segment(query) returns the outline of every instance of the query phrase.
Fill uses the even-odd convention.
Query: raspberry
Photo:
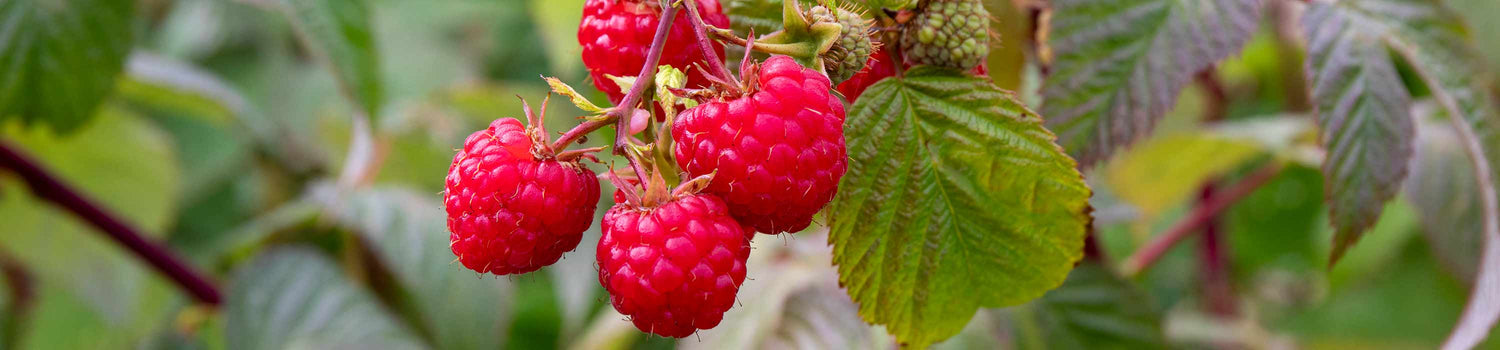
[[[872,55],[864,68],[847,80],[837,85],[836,89],[841,93],[851,102],[855,101],[862,92],[870,86],[887,77],[894,76],[896,72],[889,60],[891,54],[889,47],[882,47]],[[969,71],[970,73],[979,76],[987,76],[987,65],[983,62]]]
[[[837,23],[841,25],[841,31],[838,41],[823,56],[825,68],[831,80],[835,82],[842,82],[863,68],[875,48],[870,39],[872,32],[872,21],[863,18],[860,12],[848,6],[840,8],[835,12],[824,6],[815,6],[809,12],[809,17],[815,22]]]
[[[600,194],[599,184],[593,174],[576,161],[562,161],[536,155],[533,137],[517,119],[503,118],[495,120],[487,129],[472,133],[455,156],[446,179],[445,202],[452,251],[464,266],[475,271],[500,275],[526,273],[556,262],[564,252],[574,250],[581,238],[581,233],[590,226]]]
[[[585,3],[582,19],[576,36],[582,48],[582,59],[589,72],[594,86],[607,94],[611,102],[618,103],[624,94],[616,83],[605,76],[636,76],[643,66],[659,22],[660,10],[655,0],[589,0]],[[679,11],[672,25],[660,59],[660,64],[670,65],[688,73],[689,77],[687,87],[700,87],[708,85],[709,81],[701,70],[692,68],[694,62],[704,62],[705,58],[697,43],[687,11]],[[723,12],[717,0],[698,0],[700,13],[706,24],[722,28],[729,28],[729,19]],[[724,55],[722,45],[715,41],[716,59]]]
[[[673,124],[674,153],[680,168],[694,177],[714,173],[712,181],[705,191],[720,196],[729,204],[731,214],[746,225],[765,233],[797,232],[808,226],[812,218],[834,195],[847,164],[843,126],[846,111],[841,101],[830,93],[830,80],[819,71],[802,67],[788,56],[774,56],[764,62],[757,73],[748,73],[745,79],[759,83],[758,91],[735,98],[720,97],[684,111]]]
[[[681,197],[649,209],[625,203],[618,204],[605,213],[601,226],[603,234],[597,249],[600,282],[609,293],[614,308],[631,319],[639,330],[664,336],[682,338],[700,329],[712,328],[720,322],[724,313],[733,305],[739,288],[745,277],[751,232],[728,215],[726,205],[714,195],[698,194]]]
[[[986,59],[988,52],[988,13],[979,0],[933,0],[910,21],[902,34],[901,41],[906,62],[915,65],[923,64],[969,70],[981,64]]]

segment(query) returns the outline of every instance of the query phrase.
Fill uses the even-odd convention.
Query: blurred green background
[[[548,91],[540,75],[557,77],[603,102],[587,81],[575,37],[581,0],[368,0],[368,37],[381,101],[371,110],[374,171],[354,174],[370,185],[349,189],[336,183],[350,151],[352,122],[366,112],[342,92],[338,76],[306,45],[278,0],[137,0],[130,28],[134,38],[124,72],[93,117],[64,133],[44,123],[0,122],[0,138],[23,149],[70,183],[211,274],[228,296],[218,309],[193,304],[167,280],[66,212],[36,198],[12,174],[0,172],[0,265],[7,268],[0,291],[0,349],[146,349],[421,348],[459,349],[620,348],[891,348],[892,338],[858,319],[857,308],[839,288],[821,230],[757,240],[740,302],[717,328],[680,340],[643,335],[610,308],[597,280],[593,259],[597,227],[562,261],[537,273],[512,277],[480,276],[452,262],[439,197],[448,163],[464,137],[496,118],[521,117],[519,96],[537,106]],[[1218,318],[1204,312],[1192,238],[1139,278],[1123,281],[1095,262],[1079,267],[1064,287],[1028,305],[981,311],[963,333],[937,346],[942,349],[1215,347],[1341,349],[1423,349],[1436,347],[1452,327],[1464,303],[1476,255],[1473,243],[1425,234],[1413,205],[1393,200],[1379,224],[1332,270],[1326,267],[1330,238],[1297,38],[1276,31],[1286,19],[1268,15],[1268,23],[1242,54],[1221,65],[1217,74],[1228,96],[1224,122],[1208,129],[1198,125],[1214,98],[1199,85],[1191,86],[1151,139],[1087,174],[1095,193],[1096,234],[1111,265],[1181,217],[1192,204],[1200,179],[1246,174],[1271,159],[1289,160],[1289,167],[1230,211],[1221,224],[1227,238],[1238,317]],[[1040,70],[1025,41],[1031,16],[1008,0],[988,0],[1001,39],[991,55],[989,72],[997,84],[1036,101]],[[1451,0],[1476,33],[1500,33],[1500,3],[1492,0]],[[547,109],[550,130],[570,128],[582,113],[559,99]],[[1500,67],[1500,41],[1478,42],[1491,67]],[[731,9],[764,8],[766,1],[729,0]],[[1435,139],[1432,152],[1454,154]],[[603,131],[589,143],[602,145]]]

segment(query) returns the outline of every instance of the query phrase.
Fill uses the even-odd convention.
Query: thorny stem
[[[1212,198],[1205,199],[1184,218],[1131,255],[1124,261],[1122,269],[1125,276],[1136,276],[1160,258],[1178,242],[1203,228],[1219,214],[1229,207],[1272,179],[1283,169],[1283,163],[1273,162],[1262,167],[1233,185],[1215,192]]]
[[[614,124],[616,129],[616,136],[613,146],[613,154],[624,155],[640,178],[645,179],[645,174],[637,158],[625,149],[628,145],[630,115],[635,109],[635,105],[639,103],[646,90],[653,85],[657,66],[672,24],[678,9],[670,4],[670,1],[660,1],[662,12],[646,59],[631,88],[616,106],[611,108],[603,117],[583,123],[566,132],[551,145],[554,150],[563,150],[572,142],[607,125]]]
[[[0,142],[0,168],[9,169],[22,178],[36,196],[46,199],[75,214],[148,263],[159,272],[167,276],[182,289],[201,302],[217,306],[221,300],[219,289],[206,277],[198,273],[185,262],[163,246],[147,239],[136,229],[66,185],[31,159],[4,142]]]
[[[732,78],[732,74],[724,65],[721,59],[713,48],[712,41],[708,36],[706,24],[702,18],[697,7],[698,5],[695,0],[684,0],[684,5],[688,11],[690,20],[697,38],[700,49],[707,60],[709,74],[716,75],[724,81],[728,81]]]
[[[620,103],[609,112],[616,120],[616,136],[613,152],[617,155],[626,155],[627,138],[629,134],[629,115],[648,87],[653,86],[656,69],[673,21],[677,12],[677,8],[670,5],[670,0],[661,2],[662,11],[656,32],[645,62],[632,87],[622,99]],[[631,162],[636,163],[632,158]]]

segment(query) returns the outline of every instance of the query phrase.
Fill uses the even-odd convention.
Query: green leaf
[[[1124,147],[1149,134],[1159,119],[1174,105],[1178,95],[1194,75],[1235,52],[1248,40],[1259,22],[1261,0],[1059,0],[1053,2],[1054,11],[1050,44],[1057,57],[1041,92],[1046,101],[1041,112],[1049,118],[1046,125],[1058,133],[1059,142],[1086,167],[1107,159],[1117,148]]]
[[[1493,92],[1489,88],[1494,82],[1493,77],[1479,65],[1480,57],[1470,44],[1459,16],[1433,1],[1417,0],[1347,0],[1336,3],[1313,2],[1309,8],[1309,14],[1325,14],[1329,19],[1340,18],[1362,27],[1364,31],[1380,38],[1391,50],[1411,64],[1418,78],[1424,83],[1443,110],[1452,116],[1449,120],[1458,137],[1458,141],[1473,163],[1474,185],[1472,189],[1480,201],[1481,235],[1484,239],[1478,276],[1469,303],[1443,348],[1470,348],[1484,339],[1500,315],[1500,301],[1492,296],[1500,294],[1500,268],[1483,268],[1500,266],[1500,204],[1496,197],[1495,182],[1500,176],[1500,130],[1495,123],[1500,123]]]
[[[1061,284],[1074,263],[1082,256],[1082,240],[1090,218],[1087,200],[1091,193],[1072,161],[1054,142],[1054,136],[1041,126],[1041,118],[986,80],[932,67],[917,67],[900,79],[886,79],[869,88],[851,108],[845,131],[851,160],[838,195],[828,208],[834,264],[839,265],[840,281],[859,305],[864,320],[884,325],[903,343],[920,348],[958,333],[980,307],[1008,306],[1028,301]]]
[[[454,262],[454,256],[450,249],[443,205],[438,200],[411,191],[393,188],[381,188],[356,192],[342,204],[332,204],[335,218],[344,225],[357,231],[372,248],[376,254],[394,274],[400,287],[408,292],[420,323],[419,328],[430,335],[435,347],[443,349],[494,349],[500,346],[510,305],[506,283],[496,279],[486,279]]]
[[[0,138],[30,154],[40,165],[88,198],[153,239],[162,238],[177,208],[179,170],[167,136],[141,119],[110,106],[101,110],[95,121],[67,136],[58,136],[41,129],[24,130],[14,123],[0,123]],[[162,280],[143,262],[68,211],[32,195],[19,180],[0,182],[0,221],[6,233],[0,248],[33,270],[41,283],[55,286],[85,304],[104,319],[120,324],[134,321],[134,317],[153,310],[142,305],[169,291],[155,287]]]
[[[766,34],[781,29],[782,21],[782,11],[783,3],[779,0],[727,0],[724,6],[725,11],[730,20],[731,25],[736,32],[745,33],[752,29],[758,34]]]
[[[370,8],[365,0],[282,0],[288,15],[306,46],[313,52],[334,72],[341,89],[366,116],[372,118],[377,117],[385,98],[378,57],[372,33]]]
[[[15,117],[28,123],[43,122],[60,131],[74,131],[91,117],[104,98],[112,92],[132,42],[134,2],[111,0],[24,0],[0,2],[0,121]]]
[[[1165,349],[1167,345],[1162,328],[1162,314],[1152,306],[1152,301],[1144,292],[1117,276],[1097,261],[1090,260],[1081,264],[1072,271],[1063,285],[1031,303],[1009,310],[1016,349]]]
[[[373,295],[344,276],[333,262],[315,250],[305,247],[281,247],[264,252],[234,275],[223,311],[226,316],[226,340],[230,349],[245,350],[276,349],[351,349],[376,347],[386,349],[421,349],[426,348],[384,309]]]
[[[1384,203],[1392,198],[1407,171],[1414,128],[1410,112],[1410,98],[1381,38],[1382,28],[1376,24],[1339,15],[1332,6],[1315,6],[1302,18],[1308,41],[1308,76],[1317,105],[1321,131],[1320,140],[1328,152],[1322,166],[1325,179],[1324,193],[1330,205],[1330,218],[1336,233],[1329,264],[1335,264],[1343,254],[1380,216]]]
[[[1153,217],[1191,197],[1205,181],[1243,166],[1260,154],[1261,149],[1255,142],[1224,137],[1204,132],[1178,134],[1154,138],[1131,150],[1109,164],[1104,172],[1104,179],[1117,196],[1137,206],[1145,217]]]

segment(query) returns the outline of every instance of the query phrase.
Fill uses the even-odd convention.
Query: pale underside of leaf
[[[1312,7],[1330,7],[1340,15],[1374,28],[1384,29],[1384,42],[1398,55],[1410,63],[1417,75],[1432,92],[1433,97],[1451,117],[1449,121],[1458,137],[1458,142],[1472,163],[1474,187],[1481,209],[1483,246],[1478,273],[1468,303],[1455,328],[1443,345],[1444,349],[1470,349],[1486,337],[1500,314],[1500,206],[1495,193],[1496,166],[1500,161],[1500,115],[1496,113],[1496,102],[1491,90],[1492,77],[1478,64],[1478,55],[1471,46],[1459,17],[1436,2],[1420,0],[1346,0],[1333,4],[1314,2]]]
[[[449,247],[446,218],[440,202],[411,191],[397,188],[378,188],[356,192],[341,203],[333,205],[335,218],[361,235],[374,252],[394,274],[400,287],[410,293],[419,321],[418,327],[429,334],[435,347],[443,349],[493,349],[499,347],[507,321],[505,316],[510,305],[503,280],[485,278],[453,262],[454,256]]]
[[[1332,6],[1314,5],[1302,20],[1308,39],[1308,72],[1314,98],[1317,102],[1320,140],[1327,152],[1322,168],[1325,180],[1325,197],[1330,205],[1330,219],[1335,231],[1330,264],[1337,262],[1343,254],[1379,217],[1386,201],[1392,198],[1405,175],[1412,150],[1413,122],[1410,114],[1411,102],[1382,38],[1384,27],[1342,16]]]
[[[846,128],[851,162],[837,198],[829,207],[834,261],[839,266],[840,281],[860,307],[860,315],[870,322],[885,325],[902,343],[920,348],[958,333],[978,308],[1014,305],[1035,298],[1060,284],[1075,261],[1081,257],[1082,239],[1089,218],[1087,202],[1090,193],[1070,158],[1053,142],[1053,136],[1041,126],[1040,118],[990,82],[936,69],[917,68],[901,79],[889,79],[871,87],[851,109]]]
[[[1086,168],[1109,157],[1118,148],[1126,146],[1150,133],[1156,123],[1174,104],[1180,91],[1198,72],[1212,67],[1214,63],[1238,51],[1249,38],[1259,22],[1261,0],[1060,0],[1055,2],[1050,45],[1057,56],[1042,91],[1045,102],[1041,111],[1048,118],[1047,126],[1058,133],[1059,142]]]
[[[230,288],[224,311],[226,315],[225,338],[229,349],[246,350],[302,348],[356,348],[360,345],[376,344],[385,349],[420,349],[424,347],[383,308],[372,294],[356,285],[341,273],[334,263],[314,249],[303,247],[274,248],[262,254],[237,273]]]

